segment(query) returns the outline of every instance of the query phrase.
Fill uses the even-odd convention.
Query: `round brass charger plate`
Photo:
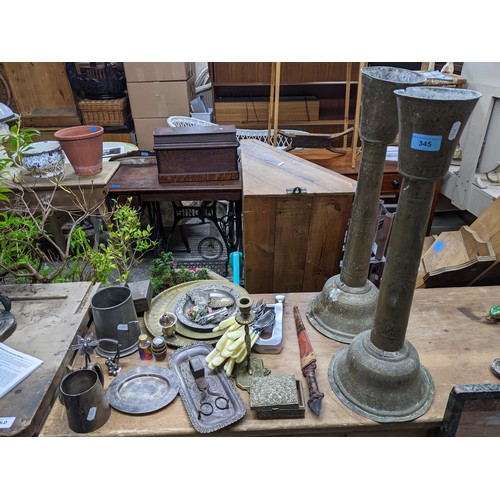
[[[238,292],[240,296],[247,297],[249,296],[248,292],[242,287],[236,284],[226,280],[200,280],[196,281],[183,283],[174,286],[162,292],[153,298],[149,310],[145,312],[144,316],[145,326],[152,336],[160,336],[162,333],[158,320],[163,313],[167,311],[175,313],[175,308],[181,295],[201,284],[219,284],[229,286]],[[172,347],[182,347],[201,340],[214,345],[223,332],[216,332],[196,331],[177,321],[176,326],[176,334],[172,337],[166,337],[167,344]]]

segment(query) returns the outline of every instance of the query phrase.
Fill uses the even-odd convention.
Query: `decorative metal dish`
[[[174,311],[180,321],[185,325],[194,329],[210,331],[220,323],[224,317],[215,322],[201,323],[190,319],[189,314],[190,309],[196,307],[203,308],[207,306],[213,307],[214,311],[226,307],[226,313],[225,317],[229,317],[235,313],[237,308],[236,301],[240,296],[239,292],[230,286],[218,284],[204,284],[190,290],[181,296]],[[216,306],[210,304],[218,304]],[[202,320],[203,316],[199,318]]]
[[[109,404],[114,408],[124,413],[137,414],[142,414],[154,412],[168,405],[177,396],[179,389],[179,381],[177,376],[172,370],[161,367],[153,366],[147,367],[138,367],[127,371],[117,376],[110,384],[106,393],[106,397]]]
[[[151,335],[156,336],[162,335],[161,328],[158,323],[158,318],[166,311],[175,312],[176,305],[181,295],[201,284],[209,284],[230,286],[242,296],[249,296],[248,292],[242,287],[226,280],[200,280],[189,282],[176,285],[162,292],[153,298],[149,310],[144,313],[145,326]],[[197,341],[201,340],[210,344],[215,344],[223,332],[201,331],[197,331],[189,327],[178,321],[176,324],[176,334],[172,337],[166,337],[167,344],[172,347],[183,347]]]
[[[169,358],[169,365],[179,380],[179,393],[194,428],[201,433],[208,433],[216,431],[235,423],[244,417],[246,412],[244,403],[230,379],[226,375],[224,371],[211,371],[204,360],[213,347],[205,343],[199,342],[176,350]]]

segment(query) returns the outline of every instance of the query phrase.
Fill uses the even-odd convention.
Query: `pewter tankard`
[[[86,368],[80,369],[69,373],[64,377],[60,384],[59,391],[59,400],[65,407],[69,426],[74,432],[81,433],[86,433],[91,432],[103,426],[110,417],[111,411],[109,404],[106,399],[103,387],[103,375],[102,371],[97,363],[92,363]]]
[[[126,286],[110,286],[101,289],[91,298],[91,304],[97,339],[109,339],[117,340],[119,344],[120,352],[121,357],[129,355],[138,350],[138,338],[141,332],[130,288]],[[107,350],[103,346],[111,343],[102,342],[96,349],[97,353],[106,357],[114,356],[117,350]]]

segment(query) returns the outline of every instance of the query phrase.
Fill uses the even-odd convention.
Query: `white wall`
[[[500,62],[478,62],[470,63],[464,62],[461,75],[469,81],[467,82],[480,83],[484,85],[499,86],[500,84]]]

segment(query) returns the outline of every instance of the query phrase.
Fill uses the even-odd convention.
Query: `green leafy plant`
[[[53,190],[64,189],[68,196],[75,196],[75,206],[80,207],[78,214],[52,205],[53,196],[38,197],[37,193],[24,182],[22,174],[22,155],[31,148],[30,144],[39,131],[29,128],[21,128],[21,119],[8,132],[0,137],[0,280],[27,283],[45,283],[65,281],[83,281],[102,282],[105,286],[115,282],[127,283],[131,268],[140,263],[146,252],[157,244],[151,239],[152,227],[142,228],[138,209],[132,207],[130,198],[124,203],[117,203],[113,211],[106,216],[107,240],[94,248],[90,243],[81,225],[83,221],[93,214],[97,207],[84,206],[79,201],[78,195],[55,179]],[[70,228],[63,249],[49,230],[47,221],[57,215],[69,219]]]
[[[169,288],[178,284],[198,280],[203,280],[210,279],[209,271],[205,268],[194,269],[181,266],[176,269],[174,260],[171,252],[162,252],[160,256],[152,261],[150,272],[153,296]]]
[[[23,128],[21,124],[21,117],[19,117],[17,123],[10,128],[8,134],[0,135],[0,201],[9,202],[7,194],[12,191],[3,185],[3,180],[5,175],[9,175],[12,167],[22,168],[22,162],[23,154],[33,148],[32,143],[34,137],[40,135],[39,131],[33,128]]]
[[[144,230],[141,226],[139,210],[131,206],[132,198],[128,198],[126,203],[116,203],[109,224],[107,242],[99,244],[97,252],[89,248],[84,257],[94,270],[93,281],[99,281],[106,285],[111,284],[112,274],[116,274],[115,280],[120,283],[127,283],[131,268],[141,262],[145,254],[157,244],[151,239],[152,227],[148,224]]]

